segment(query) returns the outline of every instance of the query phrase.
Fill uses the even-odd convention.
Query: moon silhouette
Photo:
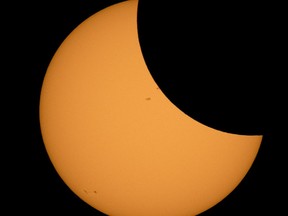
[[[270,100],[267,80],[271,80],[271,71],[275,71],[271,53],[276,52],[270,50],[268,41],[271,41],[271,35],[267,34],[268,16],[263,14],[267,9],[256,9],[260,6],[246,3],[242,5],[231,1],[228,6],[217,2],[180,2],[174,1],[157,4],[153,1],[139,0],[138,9],[138,25],[139,41],[146,64],[152,76],[166,96],[180,109],[188,115],[206,125],[219,130],[233,133],[250,135],[263,134],[267,127],[265,117],[270,111],[266,107]],[[264,74],[260,71],[268,71]]]
[[[166,97],[151,75],[144,61],[138,39],[137,26],[137,1],[126,1],[108,7],[91,16],[78,26],[63,42],[51,60],[43,82],[40,101],[40,123],[44,144],[52,163],[59,175],[70,189],[81,199],[94,208],[108,215],[119,216],[154,216],[197,215],[217,204],[236,188],[251,167],[261,145],[262,135],[243,135],[228,133],[211,128],[195,120],[183,112]]]

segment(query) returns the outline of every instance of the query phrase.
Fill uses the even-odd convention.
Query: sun
[[[137,34],[137,1],[133,0],[115,4],[98,12],[79,25],[63,42],[51,60],[42,86],[40,102],[40,119],[41,131],[46,149],[54,167],[68,187],[81,199],[94,208],[106,214],[116,216],[160,216],[197,215],[217,204],[236,188],[251,167],[261,144],[262,136],[250,136],[227,133],[213,129],[196,121],[181,111],[166,97],[153,79],[146,66],[141,51]]]

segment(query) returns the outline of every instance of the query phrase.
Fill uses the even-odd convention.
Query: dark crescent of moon
[[[259,5],[231,3],[227,5],[209,2],[200,3],[199,1],[191,3],[171,1],[164,4],[156,4],[155,1],[139,0],[137,22],[139,39],[144,59],[151,74],[155,81],[167,97],[182,111],[194,119],[210,127],[227,132],[246,135],[263,135],[267,129],[270,117],[274,114],[269,105],[273,101],[270,85],[275,62],[271,34],[267,34],[273,26],[269,22],[270,17],[265,14],[267,5],[261,5],[259,10]]]

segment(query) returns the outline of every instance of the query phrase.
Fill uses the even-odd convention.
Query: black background
[[[150,22],[147,17],[146,26],[144,19],[148,14],[147,9],[152,2],[143,0],[139,21],[140,40],[145,59],[152,74],[173,102],[190,115],[206,124],[216,128],[239,133],[264,133],[264,139],[258,155],[248,174],[237,188],[227,197],[221,203],[201,214],[201,216],[216,215],[261,215],[265,214],[282,215],[285,211],[285,204],[286,184],[284,176],[286,169],[285,144],[287,143],[284,132],[286,115],[284,106],[286,98],[286,86],[284,57],[280,51],[284,49],[282,45],[282,36],[281,5],[276,6],[266,5],[261,11],[269,15],[270,24],[266,32],[274,33],[264,38],[268,44],[270,56],[264,60],[273,59],[268,65],[252,71],[260,71],[253,80],[254,85],[247,83],[248,90],[239,92],[233,84],[227,91],[217,89],[226,84],[219,77],[230,80],[224,73],[214,75],[216,70],[209,74],[209,70],[214,69],[211,65],[200,71],[198,65],[191,65],[191,59],[179,57],[179,53],[185,54],[189,51],[185,44],[191,43],[191,33],[179,26],[180,19],[186,26],[191,14],[189,6],[182,3],[177,6],[166,5],[166,9],[156,16],[153,12],[157,6],[150,10]],[[3,109],[3,124],[4,132],[2,157],[5,174],[1,177],[4,181],[3,190],[2,204],[8,211],[7,215],[26,213],[30,215],[52,215],[59,214],[89,216],[104,215],[85,203],[69,190],[55,171],[46,153],[40,130],[39,119],[39,100],[42,82],[49,62],[59,46],[72,30],[88,17],[107,6],[121,1],[76,0],[70,1],[43,0],[43,1],[29,1],[11,2],[2,6],[3,12],[7,11],[6,15],[2,15],[2,50],[4,57],[2,83],[4,96]],[[219,99],[216,107],[208,101],[218,95],[228,91],[237,96],[244,94],[244,104],[250,102],[251,110],[238,107],[236,99],[231,109],[227,109],[227,96]],[[229,78],[244,81],[254,72],[242,70],[234,70],[230,69],[222,70],[230,73]],[[162,17],[158,23],[168,24],[167,20],[171,18],[171,14],[166,12],[175,7],[173,15],[176,23],[172,28],[156,28],[151,19],[157,23],[157,17]],[[197,83],[207,91],[197,92],[198,97],[194,96],[196,87],[191,87],[190,82]],[[156,38],[165,37],[169,42],[153,40],[147,26],[149,24]],[[208,86],[202,80],[208,76],[212,81],[218,78],[218,86],[210,82]],[[159,71],[168,67],[164,62],[169,63],[172,72],[162,75]],[[184,72],[188,68],[196,82],[189,81],[189,77]],[[176,29],[185,33],[186,37],[181,37],[175,33]],[[196,104],[201,103],[193,110],[189,105],[191,100]],[[164,84],[172,79],[177,84]],[[185,20],[181,14],[181,8],[186,14]],[[230,121],[234,115],[242,117]],[[252,121],[246,117],[256,116]],[[172,38],[177,39],[176,46]],[[252,100],[258,96],[260,100]],[[203,101],[204,96],[207,100]]]

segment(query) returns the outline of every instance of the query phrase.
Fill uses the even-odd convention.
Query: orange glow
[[[194,120],[182,112],[167,99],[152,78],[146,66],[141,52],[137,34],[137,1],[126,1],[111,6],[95,14],[83,22],[69,35],[56,52],[49,66],[43,83],[40,104],[40,122],[44,143],[52,163],[62,179],[72,191],[88,204],[106,214],[114,216],[167,216],[196,215],[214,206],[234,190],[244,177],[254,161],[261,143],[262,136],[248,136],[225,133],[208,127]]]

